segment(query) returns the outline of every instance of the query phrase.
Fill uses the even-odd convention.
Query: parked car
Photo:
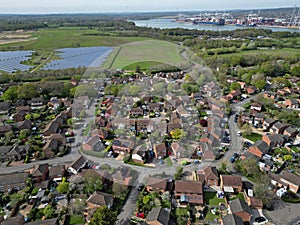
[[[144,188],[145,187],[144,184],[139,184],[137,187],[138,192],[139,191],[142,191]]]
[[[264,223],[262,222],[266,223],[267,221],[268,220],[264,217],[260,216],[255,218],[255,222],[260,223]]]

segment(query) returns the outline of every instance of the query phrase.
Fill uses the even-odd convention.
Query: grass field
[[[110,56],[104,64],[104,68],[111,68],[118,69],[125,68],[129,66],[132,68],[138,65],[144,68],[148,66],[155,66],[161,63],[163,64],[167,64],[171,65],[178,64],[184,60],[180,55],[181,47],[175,44],[169,42],[156,40],[146,40],[148,41],[143,41],[128,43],[130,44],[123,45],[116,49]]]
[[[23,42],[1,45],[0,50],[9,47],[19,50],[22,45],[22,49],[31,50],[53,50],[58,48],[75,47],[105,46],[118,46],[127,43],[131,42],[145,40],[149,38],[133,37],[127,37],[107,36],[103,36],[97,35],[99,31],[92,30],[70,29],[65,29],[50,29],[40,30],[32,34],[32,37],[37,39],[31,41]]]

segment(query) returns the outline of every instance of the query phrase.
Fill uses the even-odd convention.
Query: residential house
[[[148,152],[147,146],[145,145],[139,145],[141,146],[137,146],[135,150],[132,153],[132,159],[134,162],[144,164],[146,161],[147,156]]]
[[[278,134],[274,134],[270,135],[264,135],[262,136],[262,140],[268,144],[271,148],[278,147],[283,147],[286,142],[286,139],[284,135]]]
[[[291,138],[292,138],[296,137],[299,132],[295,129],[291,127],[287,127],[284,131],[283,135],[285,135]]]
[[[267,159],[261,159],[258,161],[258,165],[260,169],[260,170],[265,171],[270,171],[277,170],[276,166],[275,165],[274,161]]]
[[[0,192],[6,192],[12,190],[21,190],[25,188],[26,186],[26,181],[29,176],[29,174],[27,173],[12,173],[10,174],[4,174],[0,175]]]
[[[264,98],[266,98],[274,100],[276,98],[276,94],[272,92],[265,92],[264,94]]]
[[[269,173],[269,175],[271,179],[271,183],[276,186],[283,187],[284,187],[295,193],[299,192],[300,188],[300,176],[294,174],[286,170],[284,170],[279,174]]]
[[[173,155],[177,157],[178,158],[182,158],[189,157],[188,150],[182,146],[182,145],[177,142],[172,142],[171,146],[172,152],[173,150]]]
[[[0,115],[3,115],[8,114],[9,110],[11,106],[11,104],[7,102],[0,102]]]
[[[105,150],[105,146],[103,144],[101,140],[98,136],[92,136],[94,137],[90,138],[87,142],[83,143],[83,150],[88,151],[95,151],[99,152]]]
[[[194,92],[196,93],[191,93],[191,97],[196,100],[200,100],[203,99],[203,93],[201,92]]]
[[[31,124],[32,125],[30,120],[26,120],[16,123],[16,128],[19,130],[30,129],[31,128]]]
[[[62,181],[62,179],[66,174],[66,172],[65,165],[58,165],[50,167],[49,172],[49,179],[55,181],[60,181],[58,182]]]
[[[253,120],[253,119],[249,112],[243,112],[242,117],[241,115],[241,119],[243,123],[247,123],[252,124]]]
[[[10,125],[0,125],[0,136],[2,136],[9,131],[13,130],[12,129],[12,126]]]
[[[35,109],[36,108],[40,108],[44,106],[45,104],[45,100],[42,96],[37,98],[32,98],[30,102],[29,101],[31,108]]]
[[[113,205],[114,200],[113,195],[105,193],[99,191],[95,191],[86,201],[89,209],[91,210],[96,209],[101,206],[108,206],[106,207],[111,208]]]
[[[4,221],[0,223],[2,225],[21,225],[25,224],[24,216],[22,215],[18,215],[14,217],[10,217],[5,220]]]
[[[255,142],[254,145],[250,146],[248,150],[251,153],[256,156],[260,158],[263,158],[261,157],[265,154],[268,154],[269,148],[270,148],[268,144],[262,140],[259,140]]]
[[[96,117],[95,122],[96,126],[99,127],[106,127],[108,122],[107,119],[99,116],[100,117]]]
[[[227,214],[227,215],[222,217],[221,220],[221,225],[244,225],[243,220],[239,217],[233,214]]]
[[[46,158],[53,158],[54,156],[58,151],[59,146],[59,142],[57,140],[53,139],[49,139],[46,143],[47,144],[43,147],[43,151]]]
[[[13,116],[13,120],[16,122],[20,122],[25,120],[25,115],[26,117],[27,113],[26,111],[17,111]]]
[[[131,108],[129,112],[129,116],[135,118],[135,117],[139,117],[144,115],[144,112],[142,108]]]
[[[84,158],[81,154],[77,159],[72,162],[68,168],[68,171],[74,174],[78,174],[80,170],[86,166],[88,161],[86,160],[88,159]]]
[[[242,190],[242,178],[241,176],[229,175],[221,175],[220,178],[220,185],[221,189],[222,189],[226,192],[232,192],[230,193],[237,192],[241,192]]]
[[[248,205],[245,201],[238,198],[230,201],[229,202],[229,207],[232,214],[241,218],[244,223],[249,223],[252,215],[251,210]]]
[[[58,133],[60,125],[59,124],[59,123],[53,120],[46,126],[46,127],[43,132],[44,136],[50,136],[52,134]]]
[[[170,216],[170,212],[165,209],[161,207],[155,207],[151,209],[151,210],[148,214],[146,218],[146,223],[150,225],[168,225],[169,223]]]
[[[205,181],[205,185],[208,186],[219,186],[219,175],[217,170],[216,167],[213,167],[209,166],[207,167],[203,170],[203,172]]]
[[[165,143],[162,143],[154,145],[154,150],[155,156],[158,160],[159,159],[163,158],[167,156],[167,147]]]
[[[290,99],[286,99],[284,103],[284,105],[288,108],[299,108],[300,105],[299,100],[298,100],[294,98]]]
[[[56,97],[52,97],[48,103],[48,105],[54,109],[55,110],[61,107],[62,105],[63,107],[63,103],[62,99],[60,99]]]
[[[266,118],[263,123],[263,129],[267,131],[269,131],[270,128],[277,122],[278,122],[278,121],[271,118]]]
[[[57,218],[53,218],[51,219],[47,219],[40,221],[40,220],[33,222],[29,222],[25,224],[27,225],[59,225],[58,219]]]
[[[150,103],[149,102],[148,107],[149,112],[160,112],[162,108],[160,103]]]
[[[179,202],[180,207],[186,207],[189,205],[203,206],[204,202],[203,197],[203,184],[200,182],[196,181],[192,181],[176,180],[175,183],[175,188],[174,195],[175,199]]]
[[[16,145],[14,146],[0,146],[0,161],[19,161],[25,158],[25,157],[28,153],[29,149],[29,145],[24,146],[20,146]]]
[[[247,93],[251,95],[255,94],[257,91],[257,90],[256,86],[248,86],[246,89]]]
[[[46,164],[34,165],[31,171],[31,173],[30,173],[33,178],[33,180],[39,183],[39,182],[44,181],[47,179],[49,172],[49,168],[47,162]]]
[[[263,208],[263,204],[262,200],[255,197],[249,196],[248,197],[247,195],[246,200],[248,204],[251,209],[257,209],[262,210]]]
[[[271,132],[278,134],[283,134],[285,129],[290,126],[287,124],[282,123],[278,121],[279,122],[277,122],[274,124],[273,125],[270,129]]]
[[[259,103],[253,102],[255,103],[251,103],[250,110],[253,109],[257,111],[257,112],[261,112],[262,109],[262,105]]]
[[[256,126],[261,127],[264,122],[264,113],[256,113],[254,116],[253,121],[253,125]]]
[[[133,150],[134,146],[134,142],[130,140],[119,139],[115,139],[112,143],[112,148],[115,153],[121,154],[123,155],[129,153]]]
[[[128,186],[131,184],[132,179],[131,170],[127,167],[118,167],[114,172],[112,176],[113,182],[114,182]]]
[[[163,193],[167,191],[171,191],[172,189],[172,183],[170,183],[168,179],[157,178],[153,177],[148,177],[146,181],[146,190],[150,193],[156,192],[159,193]]]

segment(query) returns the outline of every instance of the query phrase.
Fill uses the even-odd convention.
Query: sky
[[[293,7],[297,2],[299,7],[299,0],[249,0],[245,1],[239,0],[164,0],[87,0],[0,0],[0,14],[44,14],[67,13],[91,13],[114,12],[139,12],[162,11],[185,11],[214,10],[241,9],[273,8],[286,7]]]

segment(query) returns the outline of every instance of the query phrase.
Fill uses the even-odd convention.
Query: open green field
[[[104,67],[107,68],[121,69],[123,68],[134,67],[138,65],[142,68],[149,66],[154,66],[160,64],[164,64],[175,65],[180,63],[184,61],[179,52],[183,50],[181,47],[175,44],[169,42],[157,40],[146,40],[148,41],[143,41],[128,43],[130,44],[123,45],[118,48],[117,47],[104,64]]]
[[[53,50],[58,48],[75,47],[80,47],[103,46],[118,46],[127,43],[137,41],[145,40],[150,38],[132,37],[104,36],[99,35],[98,31],[94,30],[68,29],[43,29],[45,30],[40,30],[33,33],[32,36],[35,40],[24,42],[20,42],[2,45],[0,46],[0,50],[9,47],[17,50],[21,49],[30,50]]]

